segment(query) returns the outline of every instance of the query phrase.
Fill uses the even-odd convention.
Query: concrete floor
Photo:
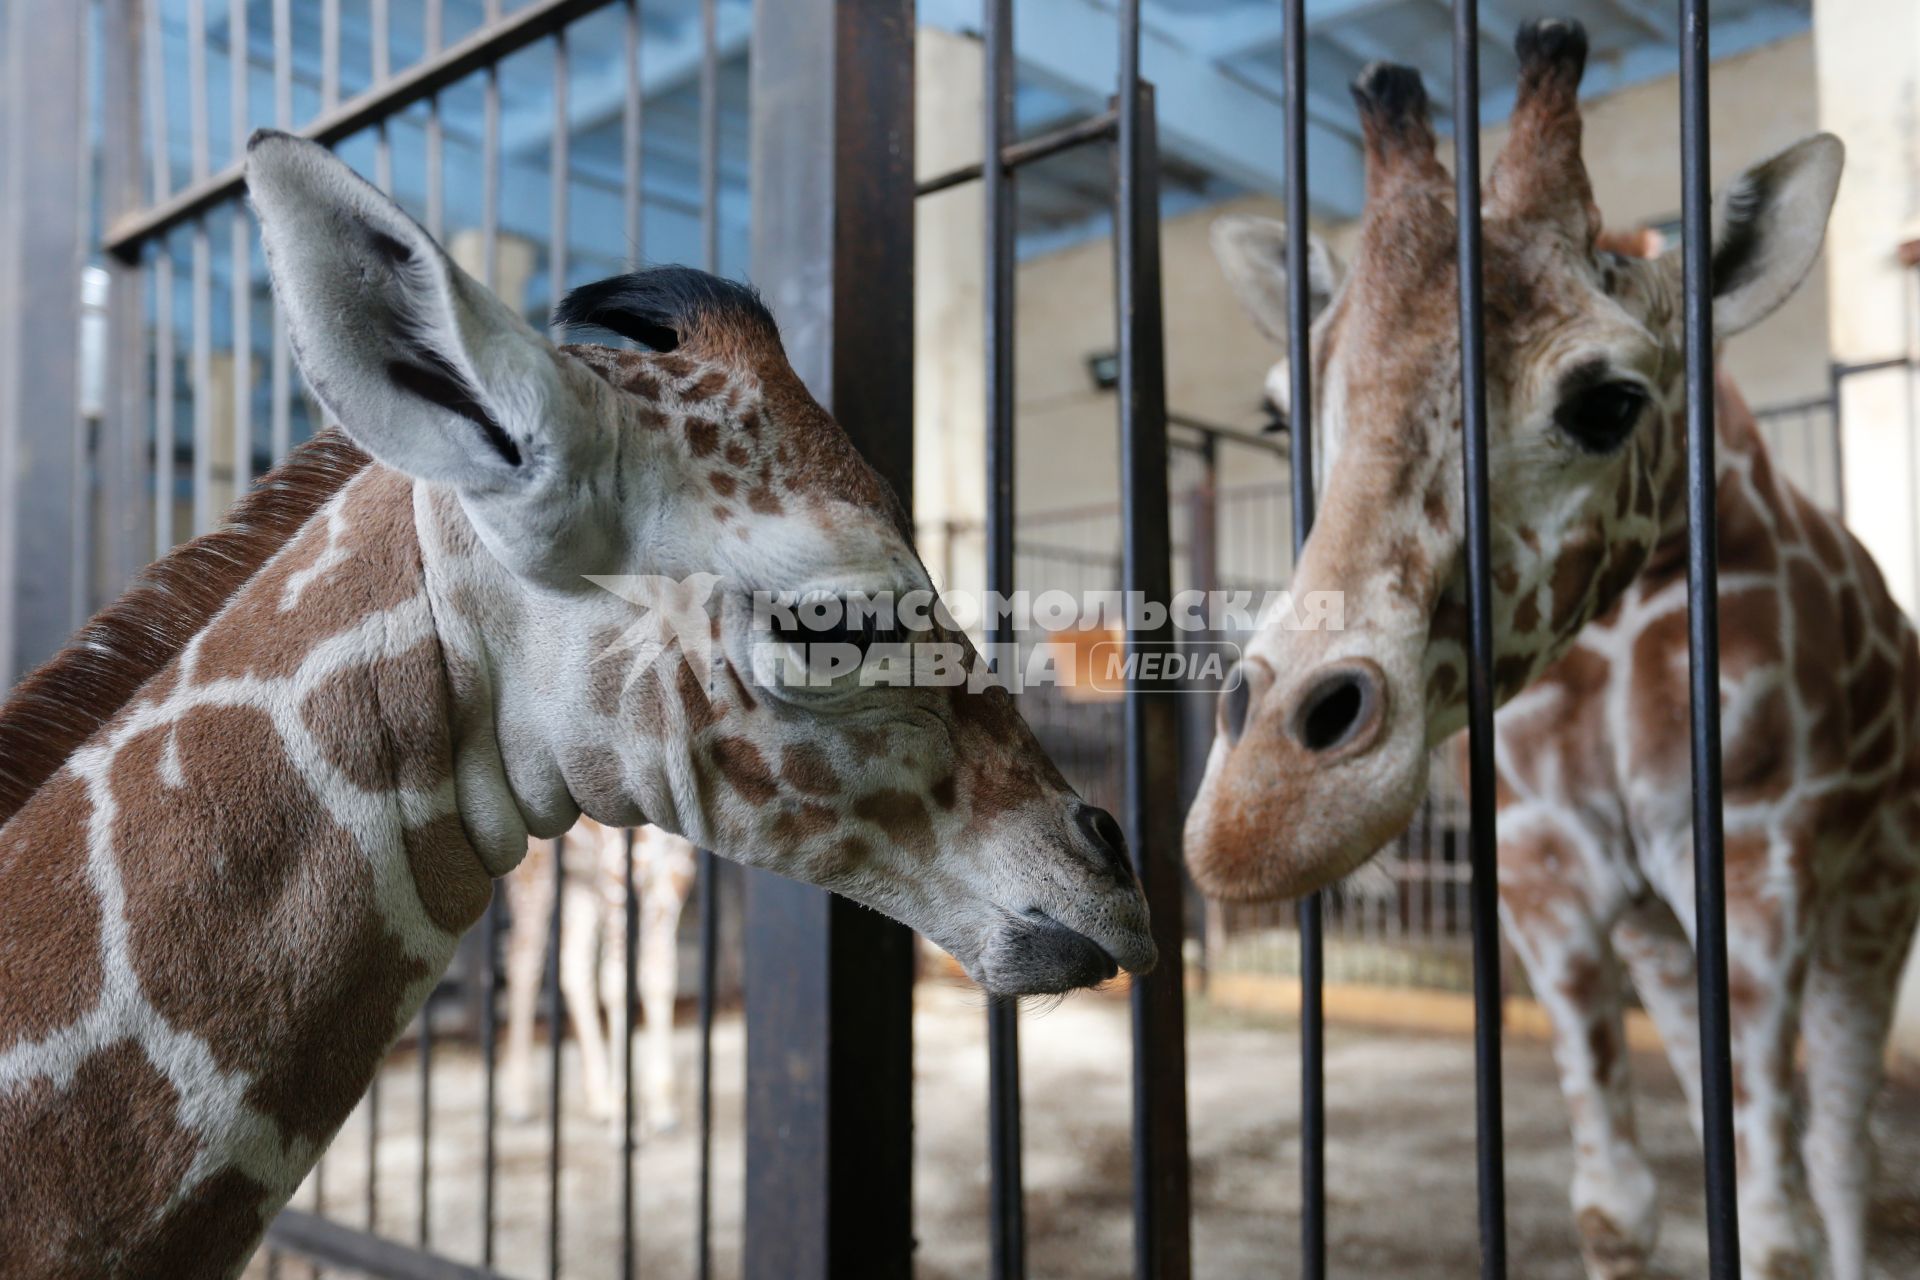
[[[1471,1045],[1462,1037],[1331,1028],[1327,1045],[1329,1223],[1335,1275],[1452,1280],[1477,1272]],[[1038,1278],[1131,1275],[1128,1010],[1123,997],[1087,994],[1027,1012],[1022,1025],[1031,1274]],[[1297,1035],[1292,1024],[1197,1004],[1189,1017],[1195,1275],[1218,1280],[1294,1274],[1298,1246]],[[917,1222],[921,1280],[973,1280],[987,1270],[984,1003],[972,989],[927,981],[917,995]],[[1552,1064],[1543,1044],[1514,1040],[1505,1049],[1510,1248],[1514,1274],[1532,1280],[1582,1280],[1565,1196],[1571,1156]],[[478,1257],[479,1075],[474,1054],[449,1045],[436,1057],[432,1213],[434,1246],[464,1260]],[[1673,1077],[1660,1058],[1636,1058],[1641,1131],[1661,1182],[1666,1217],[1659,1259],[1662,1277],[1685,1280],[1705,1274],[1699,1158]],[[601,1124],[576,1111],[572,1077],[563,1136],[563,1276],[615,1276],[619,1237],[617,1152]],[[1883,1170],[1875,1207],[1875,1280],[1920,1276],[1920,1091],[1890,1089],[1876,1116]],[[690,1124],[646,1142],[640,1157],[640,1275],[661,1278],[691,1275],[694,1142]],[[542,1117],[500,1127],[501,1179],[497,1265],[510,1276],[545,1276],[547,1123]],[[417,1065],[402,1053],[382,1080],[379,1224],[384,1234],[413,1240],[419,1163]],[[737,1275],[740,1232],[740,1026],[727,1017],[716,1032],[715,1275]],[[366,1222],[367,1121],[363,1111],[347,1124],[324,1169],[329,1211],[351,1224]],[[684,1027],[678,1042],[690,1115],[694,1039]],[[310,1187],[294,1203],[311,1206]]]

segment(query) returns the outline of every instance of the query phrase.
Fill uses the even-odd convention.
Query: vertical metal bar
[[[109,383],[100,443],[103,498],[108,549],[105,580],[98,584],[102,599],[111,599],[146,561],[144,545],[147,515],[145,483],[150,340],[146,316],[147,258],[131,264],[110,254]],[[107,221],[140,207],[142,195],[141,63],[137,0],[109,0],[103,14],[103,210]]]
[[[143,55],[147,76],[147,111],[148,115],[152,203],[163,203],[172,193],[167,102],[167,67],[162,40],[162,28],[157,0],[144,3],[142,37]]]
[[[158,245],[154,271],[155,315],[154,481],[153,507],[154,521],[154,557],[164,556],[174,543],[174,462],[176,445],[175,338],[174,317],[175,293],[172,246],[163,236]]]
[[[569,69],[568,35],[564,28],[554,34],[554,117],[551,160],[551,238],[549,254],[550,312],[556,309],[566,292],[569,261],[569,194],[570,166]]]
[[[484,921],[483,992],[480,1033],[483,1073],[481,1232],[481,1260],[484,1268],[491,1269],[495,1259],[496,1239],[498,1169],[497,1120],[499,948],[503,897],[500,882],[496,881]]]
[[[624,45],[624,91],[622,133],[622,186],[624,229],[630,269],[638,269],[643,259],[643,232],[642,109],[643,97],[640,70],[641,13],[639,0],[625,0]]]
[[[1011,0],[983,0],[983,200],[985,208],[984,345],[986,384],[986,586],[990,598],[1009,599],[1015,588],[1014,439],[1014,351],[1016,188],[1000,157],[1014,137],[1014,74]],[[1017,1000],[993,996],[988,1011],[991,1275],[1000,1280],[1019,1280],[1026,1275],[1026,1260]],[[1016,642],[1009,615],[990,611],[989,646],[1007,646]]]
[[[498,64],[490,64],[486,71],[483,98],[483,135],[482,150],[483,172],[482,195],[482,283],[491,290],[497,286],[497,272],[500,194],[501,96]]]
[[[1133,1072],[1133,1196],[1137,1276],[1142,1280],[1185,1280],[1191,1271],[1182,958],[1182,872],[1177,863],[1179,816],[1165,798],[1176,795],[1181,771],[1176,693],[1170,688],[1150,686],[1130,677],[1124,704],[1126,830],[1150,912],[1160,961],[1152,973],[1131,983]],[[1140,66],[1140,0],[1120,4],[1115,233],[1124,588],[1129,599],[1166,605],[1172,597],[1163,326],[1159,244],[1158,156],[1153,89],[1142,81]],[[1128,618],[1127,650],[1172,641],[1171,619],[1150,630]]]
[[[366,1095],[367,1133],[367,1151],[365,1184],[366,1228],[369,1233],[376,1232],[378,1224],[379,1187],[378,1168],[380,1117],[381,1070],[385,1064],[384,1057],[377,1068]]]
[[[751,59],[753,274],[786,323],[792,367],[881,476],[910,505],[913,486],[913,5],[911,0],[782,0],[753,7],[753,48],[774,53]],[[744,1280],[903,1280],[912,1273],[912,934],[890,920],[809,886],[756,871],[747,873],[744,983],[747,1028],[746,1153]]]
[[[1309,248],[1305,55],[1307,32],[1303,0],[1286,0],[1283,22],[1286,199],[1290,444],[1293,563],[1299,564],[1315,517],[1313,426],[1315,415],[1311,389]],[[1318,891],[1301,900],[1297,907],[1301,1001],[1301,1158],[1302,1204],[1301,1243],[1303,1280],[1324,1280],[1326,1269],[1324,1046],[1324,899]]]
[[[1681,103],[1688,527],[1688,591],[1697,972],[1701,1044],[1701,1084],[1710,1276],[1715,1280],[1735,1280],[1740,1271],[1733,1119],[1724,874],[1717,585],[1717,539],[1709,164],[1709,23],[1707,0],[1682,0]]]
[[[1497,914],[1497,849],[1495,804],[1493,647],[1484,345],[1479,129],[1478,0],[1455,0],[1453,38],[1458,297],[1464,430],[1466,547],[1469,605],[1468,686],[1472,965],[1475,1007],[1476,1129],[1482,1276],[1488,1280],[1507,1274],[1502,1105],[1500,956]]]
[[[372,82],[374,87],[383,86],[391,74],[390,31],[391,26],[388,0],[370,0],[369,19],[371,34]],[[383,116],[376,127],[376,183],[385,193],[394,194],[390,126],[388,118]]]
[[[211,246],[209,230],[204,217],[193,223],[191,245],[191,374],[193,401],[193,532],[198,535],[211,529],[220,515],[213,498],[213,424],[211,318]]]
[[[437,240],[444,239],[444,134],[440,96],[437,92],[429,100],[425,135],[426,191],[426,218],[428,232]],[[441,50],[444,40],[443,0],[427,0],[425,12],[425,56],[430,57]]]
[[[433,1039],[431,1023],[431,996],[428,1002],[421,1007],[418,1024],[418,1054],[420,1101],[419,1118],[420,1140],[417,1192],[417,1240],[422,1249],[428,1248],[431,1241],[430,1208],[432,1119]]]
[[[291,362],[284,316],[277,295],[273,299],[271,364],[270,459],[276,467],[291,449]],[[284,131],[293,128],[293,78],[291,0],[273,0],[274,87],[275,99],[274,117],[276,127]]]
[[[205,217],[194,222],[191,234],[191,361],[193,405],[193,530],[196,535],[210,529],[218,515],[213,500],[213,440],[211,338],[211,243]],[[187,0],[187,44],[191,178],[195,183],[206,180],[210,172],[205,0]]]
[[[233,357],[233,493],[237,498],[251,482],[252,440],[252,287],[251,224],[244,200],[235,204],[231,234]],[[247,0],[229,0],[229,46],[232,152],[236,160],[244,156],[249,130],[249,60]]]
[[[719,62],[716,27],[717,0],[701,0],[702,48],[700,79],[700,168],[702,211],[703,258],[707,271],[717,272],[719,260]]]
[[[635,831],[629,829],[625,833],[623,871],[623,907],[625,924],[623,954],[623,1016],[617,1023],[625,1029],[620,1055],[622,1075],[621,1192],[621,1249],[619,1267],[620,1280],[632,1280],[636,1273],[637,1215],[636,1147],[635,1136],[633,1049],[635,1042],[635,1021],[641,1009],[638,999],[639,904],[634,872]]]
[[[713,1033],[717,971],[717,903],[715,858],[710,851],[702,848],[697,855],[697,890],[699,913],[699,1056],[698,1177],[696,1223],[695,1271],[697,1280],[709,1280],[712,1271]],[[699,164],[701,199],[700,221],[703,268],[716,274],[719,268],[719,66],[716,27],[717,0],[701,0],[701,55],[699,89]]]
[[[548,1098],[549,1120],[546,1264],[547,1280],[559,1280],[561,1261],[562,1092],[563,1041],[566,1019],[560,975],[561,970],[562,922],[565,893],[565,869],[569,841],[564,834],[555,841],[552,900],[546,956],[548,964],[546,990],[548,1004],[549,1054]]]
[[[717,911],[716,860],[710,851],[703,849],[698,854],[696,878],[699,924],[699,1097],[695,1268],[697,1280],[709,1280],[712,1270],[711,1233],[712,1229],[713,1073],[712,1039],[717,975]]]
[[[340,0],[322,0],[321,19],[321,103],[323,111],[330,110],[338,104],[340,97]]]

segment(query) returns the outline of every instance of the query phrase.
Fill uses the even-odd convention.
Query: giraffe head
[[[496,873],[520,858],[528,835],[558,835],[582,813],[609,825],[659,824],[729,857],[844,893],[925,933],[996,993],[1058,992],[1154,964],[1146,909],[1113,818],[1079,799],[1044,755],[1004,691],[929,681],[901,686],[821,673],[793,660],[797,641],[831,641],[859,652],[876,640],[869,626],[797,634],[768,599],[931,594],[900,504],[790,367],[773,320],[750,289],[682,268],[648,270],[577,291],[560,306],[559,319],[624,334],[648,349],[553,345],[468,275],[399,207],[318,146],[266,133],[250,145],[248,180],[293,350],[316,397],[375,461],[413,478],[413,520],[455,704],[458,802],[469,833]],[[964,634],[937,624],[911,639],[967,650]]]
[[[1202,887],[1225,896],[1266,897],[1305,894],[1348,872],[1403,828],[1424,793],[1429,749],[1464,725],[1466,711],[1463,453],[1453,179],[1439,162],[1418,73],[1376,63],[1353,86],[1364,132],[1367,196],[1351,267],[1341,279],[1323,246],[1310,253],[1320,309],[1311,332],[1313,409],[1324,466],[1318,517],[1295,574],[1294,592],[1342,592],[1341,629],[1263,628],[1245,649],[1242,683],[1222,697],[1205,780],[1187,823],[1186,856]],[[1496,697],[1504,702],[1564,652],[1585,623],[1613,605],[1683,514],[1681,256],[1629,257],[1607,244],[1582,158],[1578,89],[1588,44],[1578,23],[1542,20],[1522,27],[1515,45],[1521,71],[1509,135],[1483,188],[1484,308]],[[1821,134],[1750,169],[1715,201],[1711,274],[1715,333],[1723,339],[1761,320],[1794,290],[1817,255],[1842,164],[1841,144]],[[1229,219],[1215,227],[1215,246],[1237,293],[1271,334],[1284,334],[1284,228],[1267,220]],[[1269,375],[1268,394],[1284,406],[1285,368]]]

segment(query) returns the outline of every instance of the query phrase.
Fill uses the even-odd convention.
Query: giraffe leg
[[[548,920],[552,902],[551,871],[552,844],[547,841],[532,842],[527,858],[507,877],[507,895],[511,915],[506,949],[507,1027],[501,1096],[505,1115],[520,1121],[532,1116],[532,1081],[533,1035],[541,975],[544,967]]]
[[[1843,888],[1820,923],[1800,1019],[1808,1076],[1808,1119],[1802,1147],[1812,1194],[1825,1230],[1830,1280],[1862,1280],[1866,1273],[1867,1215],[1875,1155],[1869,1125],[1871,1107],[1882,1081],[1885,1044],[1897,990],[1920,910],[1920,899],[1912,889],[1914,875],[1892,878],[1896,887],[1888,897],[1863,901]],[[1862,862],[1879,858],[1881,851],[1869,848],[1860,855]]]
[[[1819,1272],[1819,1239],[1807,1194],[1805,1171],[1794,1136],[1793,1097],[1794,1055],[1807,942],[1804,927],[1797,935],[1786,927],[1776,907],[1729,903],[1729,1016],[1732,1048],[1734,1129],[1743,1275],[1752,1280],[1812,1280]]]
[[[583,1086],[589,1113],[598,1118],[613,1114],[607,1068],[608,1053],[602,1029],[597,980],[600,922],[600,902],[596,886],[573,881],[565,885],[563,904],[563,929],[560,953],[560,985],[580,1049]]]
[[[609,1077],[614,1083],[615,1096],[611,1114],[610,1138],[617,1144],[624,1138],[629,1091],[627,1085],[632,1073],[632,1008],[634,993],[628,989],[626,975],[627,924],[624,880],[615,877],[609,880],[602,908],[604,926],[600,957],[599,982],[602,1003],[607,1012],[609,1037],[607,1060]]]
[[[1641,1003],[1659,1031],[1666,1055],[1687,1099],[1690,1121],[1698,1138],[1701,1126],[1701,1098],[1697,971],[1692,943],[1678,917],[1664,902],[1654,899],[1630,908],[1615,925],[1611,934],[1615,952],[1623,961]]]
[[[644,1021],[642,1088],[642,1111],[650,1131],[660,1133],[676,1129],[679,1120],[675,1099],[672,1044],[674,1007],[678,986],[677,926],[685,895],[670,885],[650,892],[646,901],[639,960],[639,982]]]
[[[1637,1280],[1645,1276],[1658,1232],[1657,1185],[1637,1143],[1623,1033],[1620,968],[1608,942],[1607,930],[1584,893],[1559,874],[1509,874],[1509,860],[1503,846],[1501,896],[1506,931],[1526,969],[1532,989],[1550,1017],[1562,1088],[1569,1110],[1576,1161],[1571,1198],[1587,1273],[1594,1280]]]

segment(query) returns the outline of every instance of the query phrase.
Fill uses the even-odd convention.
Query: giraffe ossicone
[[[1047,759],[1002,688],[753,683],[749,595],[759,591],[898,593],[931,589],[898,502],[791,370],[772,318],[749,288],[697,272],[660,267],[573,292],[558,317],[635,338],[649,350],[551,343],[462,271],[401,208],[317,145],[263,132],[248,147],[248,183],[292,347],[312,392],[337,422],[238,503],[227,526],[163,559],[0,707],[0,1259],[4,1275],[171,1276],[232,1274],[333,1134],[529,839],[558,835],[583,814],[615,827],[655,823],[727,856],[842,893],[919,929],[995,993],[1061,992],[1154,964],[1146,907],[1111,818],[1081,801]],[[703,673],[639,606],[589,576],[704,584],[714,574],[703,619],[711,660]]]
[[[1592,1280],[1647,1277],[1658,1229],[1658,1189],[1635,1132],[1622,1014],[1628,980],[1656,1025],[1698,1122],[1700,1081],[1690,800],[1680,257],[1640,238],[1604,235],[1580,152],[1579,82],[1587,45],[1578,23],[1541,21],[1521,29],[1512,130],[1484,188],[1485,294],[1501,921],[1549,1018],[1574,1136],[1573,1208]],[[1743,1276],[1864,1278],[1873,1146],[1868,1126],[1896,987],[1920,917],[1920,645],[1863,546],[1775,471],[1752,414],[1723,375],[1715,389],[1730,1014]],[[1464,725],[1463,483],[1453,181],[1438,164],[1417,74],[1371,71],[1356,86],[1367,145],[1368,196],[1353,264],[1312,325],[1312,412],[1325,457],[1320,516],[1296,572],[1296,586],[1346,592],[1345,631],[1263,631],[1247,646],[1245,693],[1222,701],[1206,777],[1186,828],[1186,856],[1202,888],[1227,897],[1266,897],[1310,892],[1362,862],[1402,829],[1425,788],[1429,749]],[[1757,322],[1793,292],[1817,256],[1843,163],[1839,141],[1821,134],[1747,170],[1715,203],[1712,258],[1714,332],[1725,338]],[[1282,226],[1239,219],[1216,227],[1216,247],[1237,292],[1269,334],[1284,336]],[[1794,1114],[1796,1046],[1808,1068],[1805,1117]]]

